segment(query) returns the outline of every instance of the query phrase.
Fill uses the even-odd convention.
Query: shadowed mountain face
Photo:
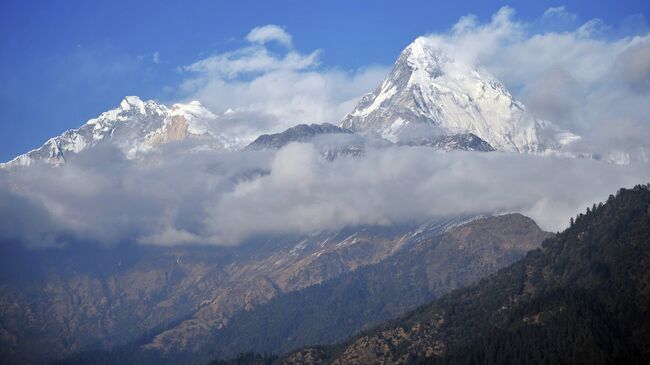
[[[403,140],[397,143],[400,145],[413,146],[423,146],[435,148],[437,150],[448,152],[454,150],[460,150],[480,152],[491,152],[496,150],[491,145],[472,133],[465,133],[467,134],[444,135],[425,138],[418,138]]]
[[[531,219],[518,214],[480,219],[453,228],[442,234],[420,242],[377,264],[368,266],[315,286],[277,298],[254,310],[242,313],[222,330],[215,333],[211,348],[218,357],[227,358],[244,351],[253,351],[262,353],[282,353],[302,345],[333,343],[372,325],[394,318],[434,298],[487,276],[523,257],[525,253],[539,246],[550,234],[542,231]]]
[[[306,142],[318,135],[329,134],[351,134],[352,131],[326,123],[322,124],[314,124],[308,125],[304,124],[300,124],[294,127],[288,129],[280,133],[261,135],[246,147],[247,150],[274,149],[279,149],[292,142]]]
[[[389,141],[384,139],[375,134],[362,135],[354,133],[350,130],[326,123],[309,125],[301,124],[286,130],[280,133],[261,136],[244,148],[250,151],[279,149],[293,142],[312,143],[317,150],[328,159],[332,160],[340,156],[362,156],[365,152],[366,146],[377,147],[387,147],[393,144]],[[403,137],[396,145],[412,147],[416,146],[423,147],[429,147],[438,151],[445,152],[459,150],[481,152],[490,152],[495,150],[491,145],[474,134],[470,133],[449,134],[428,136],[424,133],[419,134],[416,130],[410,138]]]
[[[540,230],[532,220],[517,214],[478,219],[446,230],[431,230],[424,226],[414,230],[404,239],[400,250],[375,264],[365,266],[293,292],[280,294],[264,304],[252,305],[237,313],[221,327],[214,327],[210,333],[203,332],[200,340],[192,336],[192,327],[176,326],[155,336],[153,341],[147,340],[118,348],[111,352],[86,353],[70,358],[67,363],[129,362],[134,363],[191,363],[210,360],[215,357],[227,358],[246,351],[285,352],[306,344],[335,342],[369,326],[400,315],[413,308],[453,289],[471,283],[511,263],[539,245],[549,234]],[[322,266],[327,267],[335,261],[323,254]],[[348,242],[356,241],[358,233],[348,238]],[[185,322],[199,323],[196,319]]]
[[[545,242],[541,248],[531,252],[522,260],[471,287],[453,292],[415,311],[403,318],[358,336],[337,347],[304,349],[290,354],[281,361],[286,364],[438,363],[442,364],[485,363],[505,364],[520,363],[648,363],[650,359],[650,220],[650,184],[620,191],[603,205],[588,210],[586,215],[581,214],[570,228]]]
[[[331,161],[340,156],[351,156],[355,157],[362,156],[365,151],[366,144],[370,142],[374,146],[380,147],[391,144],[387,141],[380,141],[370,140],[354,133],[347,129],[338,127],[328,123],[321,124],[310,124],[312,125],[300,124],[279,133],[262,135],[243,149],[248,151],[265,150],[272,150],[279,149],[291,143],[297,142],[304,143],[311,143],[322,156]]]
[[[457,222],[454,218],[419,224],[385,227],[356,227],[305,236],[268,237],[255,239],[236,247],[156,247],[129,245],[104,249],[85,243],[62,249],[30,251],[8,243],[1,244],[0,295],[0,353],[3,358],[18,363],[39,363],[87,349],[108,348],[146,337],[145,347],[149,352],[164,353],[179,351],[192,352],[201,347],[213,331],[226,325],[235,314],[245,309],[249,310],[280,294],[298,290],[338,276],[363,266],[376,263],[419,241],[435,236]]]

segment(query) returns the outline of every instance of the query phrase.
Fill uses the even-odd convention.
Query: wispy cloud
[[[558,20],[568,22],[573,22],[577,20],[577,15],[568,11],[564,5],[560,6],[552,7],[545,10],[542,16],[542,20],[548,21],[549,20]]]
[[[292,36],[288,33],[281,27],[276,25],[269,24],[264,26],[253,28],[250,32],[246,37],[249,42],[263,44],[271,41],[275,41],[287,47],[288,48],[292,48]]]
[[[320,60],[321,50],[302,52],[291,47],[291,35],[277,25],[267,25],[252,29],[246,38],[248,44],[241,48],[222,53],[215,54],[179,69],[188,76],[180,87],[186,99],[196,99],[219,114],[229,110],[235,111],[227,117],[235,123],[242,123],[246,125],[243,129],[248,137],[282,130],[301,122],[325,122],[338,123],[352,108],[361,95],[374,89],[388,73],[389,66],[369,66],[351,71],[324,67]],[[272,50],[266,44],[274,40],[286,46],[284,50]]]

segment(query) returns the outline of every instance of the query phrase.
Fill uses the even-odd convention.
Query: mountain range
[[[276,292],[272,292],[262,301],[241,303],[238,310],[227,316],[218,324],[210,325],[217,302],[227,298],[235,309],[238,293],[242,291],[252,300],[256,284],[219,291],[217,297],[194,315],[177,324],[159,329],[148,338],[135,341],[107,352],[86,352],[72,357],[65,363],[187,363],[207,361],[215,357],[228,357],[247,351],[272,352],[285,352],[307,344],[339,341],[356,332],[385,320],[394,318],[433,298],[484,277],[522,257],[528,250],[536,248],[550,234],[540,230],[532,220],[517,214],[494,217],[480,218],[461,224],[450,222],[414,227],[404,235],[392,236],[388,232],[400,232],[395,229],[376,231],[374,236],[367,237],[367,228],[347,236],[352,230],[340,236],[344,241],[331,240],[332,248],[343,242],[344,248],[332,252],[317,250],[318,261],[308,265],[302,262],[314,256],[303,240],[298,243],[303,249],[292,248],[296,259],[291,268],[282,270],[301,280],[292,279],[285,283],[278,279],[273,268],[266,277],[269,285],[277,283]],[[342,261],[351,263],[357,254],[363,257],[373,250],[368,248],[377,240],[385,240],[394,253],[378,256],[373,263],[356,260],[353,269],[337,268]],[[288,254],[275,249],[273,260]],[[261,265],[252,262],[238,266],[256,266],[259,273]]]
[[[75,240],[62,247],[33,250],[9,239],[0,243],[0,363],[22,364],[61,363],[192,363],[231,358],[242,352],[273,353],[272,359],[261,355],[245,355],[254,362],[326,364],[381,363],[458,363],[569,362],[582,359],[592,362],[634,362],[648,359],[648,262],[648,186],[623,191],[578,218],[569,229],[556,235],[542,231],[532,219],[509,211],[419,217],[407,222],[384,220],[376,224],[352,224],[310,232],[257,234],[234,246],[186,245],[159,246],[120,241],[106,247]],[[481,152],[490,157],[508,153],[535,154],[538,158],[583,157],[570,149],[580,137],[530,113],[499,81],[479,66],[469,64],[420,37],[401,52],[390,74],[373,93],[363,96],[356,107],[337,124],[300,124],[283,131],[270,130],[253,140],[221,131],[222,118],[195,101],[168,106],[127,96],[118,107],[48,140],[43,146],[0,165],[7,172],[43,165],[64,166],[90,151],[111,146],[137,167],[153,162],[158,150],[174,145],[176,153],[234,153],[252,158],[285,152],[291,143],[309,143],[326,160],[322,165],[359,161],[376,149],[418,149],[457,156]],[[563,342],[553,350],[554,340]]]
[[[59,136],[51,138],[41,147],[23,154],[4,164],[0,167],[22,167],[41,162],[58,165],[82,152],[97,146],[108,144],[117,147],[128,159],[134,159],[162,144],[188,140],[194,141],[196,144],[216,150],[236,150],[237,140],[218,133],[218,117],[196,101],[185,104],[175,104],[170,108],[150,100],[146,102],[135,96],[127,96],[116,108],[103,113],[98,117],[88,121],[78,129],[68,130]]]
[[[498,150],[540,154],[558,152],[579,137],[547,121],[536,119],[528,112],[522,103],[513,98],[504,85],[485,71],[454,59],[454,57],[434,45],[425,37],[420,37],[402,51],[390,74],[374,92],[363,96],[356,108],[346,116],[341,126],[362,133],[376,133],[394,142],[420,138],[426,133],[450,135],[470,133],[486,142],[493,148]]]
[[[403,146],[427,146],[440,150],[499,151],[576,156],[566,148],[580,137],[545,120],[537,119],[528,112],[525,106],[511,95],[503,84],[482,69],[457,60],[443,49],[431,44],[427,38],[419,37],[401,52],[390,74],[374,92],[363,96],[353,111],[344,117],[339,127],[327,123],[320,125],[299,125],[281,133],[261,136],[252,142],[220,131],[220,116],[212,113],[197,101],[175,104],[170,108],[151,100],[145,102],[134,96],[127,96],[117,108],[105,112],[76,129],[70,130],[50,139],[41,147],[23,154],[0,166],[5,167],[27,166],[37,161],[58,165],[84,150],[106,143],[118,147],[129,160],[141,158],[161,144],[189,140],[200,147],[217,151],[245,149],[278,148],[290,142],[308,141],[317,135],[329,135],[356,134],[340,141],[334,138],[323,144],[322,153],[331,159],[339,154],[360,155],[364,144],[369,143],[376,148],[396,143]]]
[[[131,245],[103,248],[81,243],[62,250],[57,248],[33,251],[5,241],[0,247],[3,270],[0,274],[0,343],[1,353],[19,363],[40,362],[87,349],[108,348],[126,343],[146,335],[150,336],[145,348],[162,353],[192,351],[201,348],[211,333],[227,324],[234,315],[242,310],[253,308],[282,293],[289,293],[327,280],[363,266],[379,262],[406,247],[436,235],[466,219],[450,218],[398,226],[355,227],[309,235],[264,236],[233,247],[152,247]]]

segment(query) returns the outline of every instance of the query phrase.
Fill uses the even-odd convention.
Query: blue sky
[[[190,2],[128,1],[44,1],[1,1],[0,6],[0,98],[0,160],[4,161],[38,146],[48,138],[75,127],[118,104],[123,96],[132,95],[169,102],[186,97],[179,87],[188,76],[179,69],[209,56],[246,47],[245,37],[253,27],[276,23],[293,36],[293,47],[304,55],[320,49],[318,68],[352,71],[373,65],[389,66],[402,48],[419,35],[448,30],[462,16],[472,13],[482,20],[488,19],[505,4],[516,9],[517,19],[533,24],[547,8],[563,5],[582,22],[597,17],[610,26],[610,36],[617,37],[646,32],[650,6],[646,1],[602,1],[554,2],[422,1],[418,2],[376,1],[371,2],[353,1],[196,1]]]

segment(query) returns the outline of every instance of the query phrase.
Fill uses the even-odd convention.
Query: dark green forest
[[[610,196],[606,204],[595,205],[572,221],[569,228],[521,261],[494,277],[472,288],[458,291],[417,312],[410,320],[427,317],[435,313],[446,313],[450,326],[444,330],[449,346],[444,356],[418,360],[426,364],[510,364],[514,363],[555,364],[577,364],[650,363],[650,185],[641,185],[628,190],[621,190],[614,196]],[[498,311],[506,302],[508,310]],[[508,301],[508,297],[518,298],[518,302]]]

